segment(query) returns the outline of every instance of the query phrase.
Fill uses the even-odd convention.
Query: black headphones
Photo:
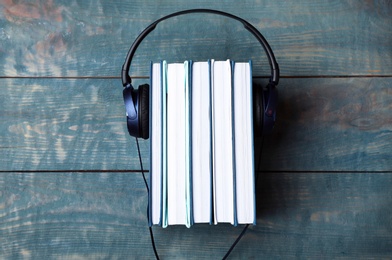
[[[121,76],[124,89],[123,94],[126,110],[128,132],[131,136],[138,137],[145,139],[149,139],[149,84],[140,85],[136,91],[131,84],[132,81],[129,75],[129,71],[132,59],[139,45],[148,34],[153,31],[158,23],[169,18],[185,14],[194,13],[210,13],[225,16],[241,22],[245,28],[253,34],[261,44],[268,58],[271,70],[271,76],[266,89],[259,87],[253,87],[253,104],[254,126],[254,135],[259,135],[271,133],[274,126],[276,118],[276,110],[278,95],[276,87],[279,81],[279,67],[274,56],[273,52],[265,38],[262,35],[255,27],[243,19],[234,15],[217,10],[205,9],[191,9],[170,14],[157,20],[144,29],[140,35],[136,39],[129,50],[122,68]]]

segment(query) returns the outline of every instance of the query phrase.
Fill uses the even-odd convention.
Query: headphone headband
[[[181,11],[170,14],[159,19],[152,23],[140,33],[130,48],[124,63],[122,67],[121,77],[122,79],[122,83],[124,87],[128,86],[132,81],[129,75],[129,71],[132,59],[139,45],[148,34],[155,29],[156,25],[161,22],[172,17],[178,16],[191,13],[208,13],[220,15],[228,17],[238,21],[242,23],[245,28],[254,35],[261,44],[264,50],[267,55],[271,69],[271,73],[270,84],[277,85],[279,81],[279,67],[277,63],[273,52],[265,38],[263,36],[255,27],[245,20],[237,16],[224,12],[216,10],[208,9],[191,9],[187,10]]]

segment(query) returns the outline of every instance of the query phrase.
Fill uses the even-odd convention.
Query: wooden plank
[[[257,226],[252,226],[231,255],[234,259],[317,258],[389,258],[392,254],[392,201],[391,116],[392,92],[391,21],[392,3],[388,1],[339,1],[303,0],[285,3],[270,0],[244,1],[240,6],[237,1],[166,1],[138,0],[127,3],[118,0],[84,1],[30,1],[0,0],[0,208],[0,259],[83,258],[138,259],[154,257],[148,232],[146,216],[147,196],[140,169],[135,139],[127,135],[119,74],[127,51],[134,39],[149,23],[169,13],[190,8],[213,8],[229,12],[244,18],[257,27],[271,44],[281,68],[280,99],[276,129],[272,135],[256,141],[256,162],[259,167],[257,193]],[[131,71],[131,75],[148,76],[150,60],[168,59],[174,61],[187,59],[202,60],[210,58],[244,60],[253,59],[255,76],[268,75],[268,66],[260,46],[241,25],[226,18],[207,15],[191,15],[162,22],[138,49]],[[198,225],[190,229],[183,227],[153,228],[159,255],[163,258],[220,259],[243,229],[221,224],[217,226]],[[149,141],[139,140],[144,167],[148,171]],[[149,81],[140,77],[134,81],[135,86]]]
[[[172,12],[192,8],[213,8],[232,13],[246,19],[262,32],[270,43],[276,55],[283,76],[313,75],[391,75],[392,60],[389,43],[392,39],[390,14],[392,9],[392,4],[388,1],[312,1],[306,0],[281,3],[273,0],[247,1],[240,5],[235,1],[167,1],[163,3],[142,0],[132,1],[132,4],[121,1],[104,0],[97,2],[93,0],[79,1],[47,1],[39,2],[4,0],[0,2],[0,76],[9,76],[102,77],[118,77],[126,54],[132,42],[143,29],[153,21]],[[191,15],[164,22],[147,38],[138,51],[132,67],[132,75],[148,75],[149,61],[163,59],[179,61],[186,59],[203,60],[211,58],[220,59],[232,58],[238,60],[252,59],[258,76],[269,74],[267,63],[260,46],[252,36],[238,23],[225,18],[205,15]]]
[[[121,84],[119,80],[89,79],[82,80],[66,79],[0,79],[0,111],[2,118],[0,125],[0,171],[39,170],[140,170],[135,139],[127,134]],[[392,121],[390,114],[392,99],[392,78],[337,78],[335,79],[283,79],[280,88],[280,99],[276,129],[272,135],[265,138],[261,169],[276,171],[392,171],[392,160],[390,154],[392,147],[391,141]],[[141,151],[145,169],[148,169],[149,155],[149,141],[140,140]],[[136,86],[148,80],[138,80]],[[256,153],[261,148],[257,144]]]
[[[2,170],[8,169],[19,170],[93,170],[140,169],[136,144],[133,138],[130,138],[126,129],[125,108],[123,103],[121,83],[117,80],[84,80],[20,79],[2,79],[3,85],[0,95],[2,118],[0,129],[3,134],[0,138],[1,147],[0,166]],[[149,156],[148,142],[141,142],[143,159]]]
[[[149,252],[149,243],[147,234],[146,205],[146,193],[141,178],[135,174],[109,173],[98,174],[90,173],[0,173],[0,180],[0,217],[0,254],[2,258],[28,258],[35,259],[41,256],[45,258],[123,258],[131,253],[134,246],[140,248],[139,252],[135,251],[135,256],[142,255],[143,250]]]
[[[147,194],[140,174],[114,173],[107,172],[97,173],[2,173],[0,175],[0,254],[2,258],[29,258],[33,259],[46,258],[95,258],[128,259],[153,258],[146,218]],[[388,258],[392,253],[392,238],[391,197],[392,173],[264,173],[260,175],[257,191],[257,226],[251,226],[231,255],[234,259],[265,258],[335,258],[339,257],[360,258]],[[243,228],[222,224],[212,226],[200,224],[189,229],[179,226],[165,228],[153,228],[159,254],[162,258],[221,259]]]
[[[277,124],[273,135],[265,137],[265,142],[262,160],[262,169],[288,171],[292,170],[307,171],[386,171],[391,170],[392,162],[390,154],[392,150],[392,119],[390,115],[392,100],[391,79],[360,78],[356,79],[310,79],[283,80],[279,103]]]

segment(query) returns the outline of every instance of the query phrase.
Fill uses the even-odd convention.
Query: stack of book
[[[219,223],[244,224],[255,224],[256,219],[255,196],[253,129],[252,98],[252,62],[219,61],[211,60],[203,62],[186,61],[182,63],[169,63],[165,61],[151,63],[150,102],[150,178],[149,207],[149,226],[158,225],[164,227],[171,225],[185,225],[189,227],[195,223],[204,223],[215,224]]]

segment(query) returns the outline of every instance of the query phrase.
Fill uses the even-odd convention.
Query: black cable
[[[149,189],[146,178],[144,172],[142,161],[141,155],[140,148],[138,140],[138,138],[134,138],[136,139],[137,148],[138,152],[139,160],[141,171],[145,184],[148,194],[149,193]]]
[[[138,140],[138,138],[135,138],[136,140],[137,147],[139,159],[140,166],[142,174],[145,184],[147,191],[148,195],[149,193],[149,189],[148,185],[144,172],[141,155],[140,148]],[[155,242],[152,229],[150,225],[149,228],[149,229],[151,241],[155,256],[157,260],[159,260],[159,257],[156,249]],[[147,221],[149,215],[147,211],[147,213]]]
[[[156,259],[159,260],[159,258],[156,248],[153,234],[152,227],[149,227],[150,234],[151,240],[152,245]]]
[[[241,240],[247,230],[249,226],[249,224],[245,224],[247,225],[245,226],[240,234],[231,246],[228,251],[222,259],[225,260],[230,255],[232,251],[240,240]],[[140,148],[138,140],[138,138],[135,138],[136,140],[137,147],[139,159],[140,167],[147,191],[149,194],[149,189],[147,181],[144,172],[141,155]],[[257,170],[255,185],[257,185],[258,181],[260,164],[261,164],[261,158],[263,148],[264,138],[262,138],[259,157],[258,163]],[[149,227],[150,236],[152,245],[156,259],[159,260],[159,257],[156,249],[155,242],[152,229],[153,228]],[[148,212],[147,214],[147,220],[148,218]]]
[[[230,248],[226,254],[222,259],[225,260],[230,254],[234,248],[241,239],[245,233],[249,226],[249,224],[247,224],[243,229],[242,231]],[[264,141],[264,137],[263,136],[261,142],[259,158],[256,173],[257,171],[255,183],[255,184],[257,188],[258,179],[259,175],[259,171],[261,163],[262,153]]]
[[[243,229],[241,233],[237,238],[230,248],[226,254],[222,259],[225,260],[229,256],[231,252],[243,236],[245,233],[249,226],[249,224],[246,224],[246,225]]]

